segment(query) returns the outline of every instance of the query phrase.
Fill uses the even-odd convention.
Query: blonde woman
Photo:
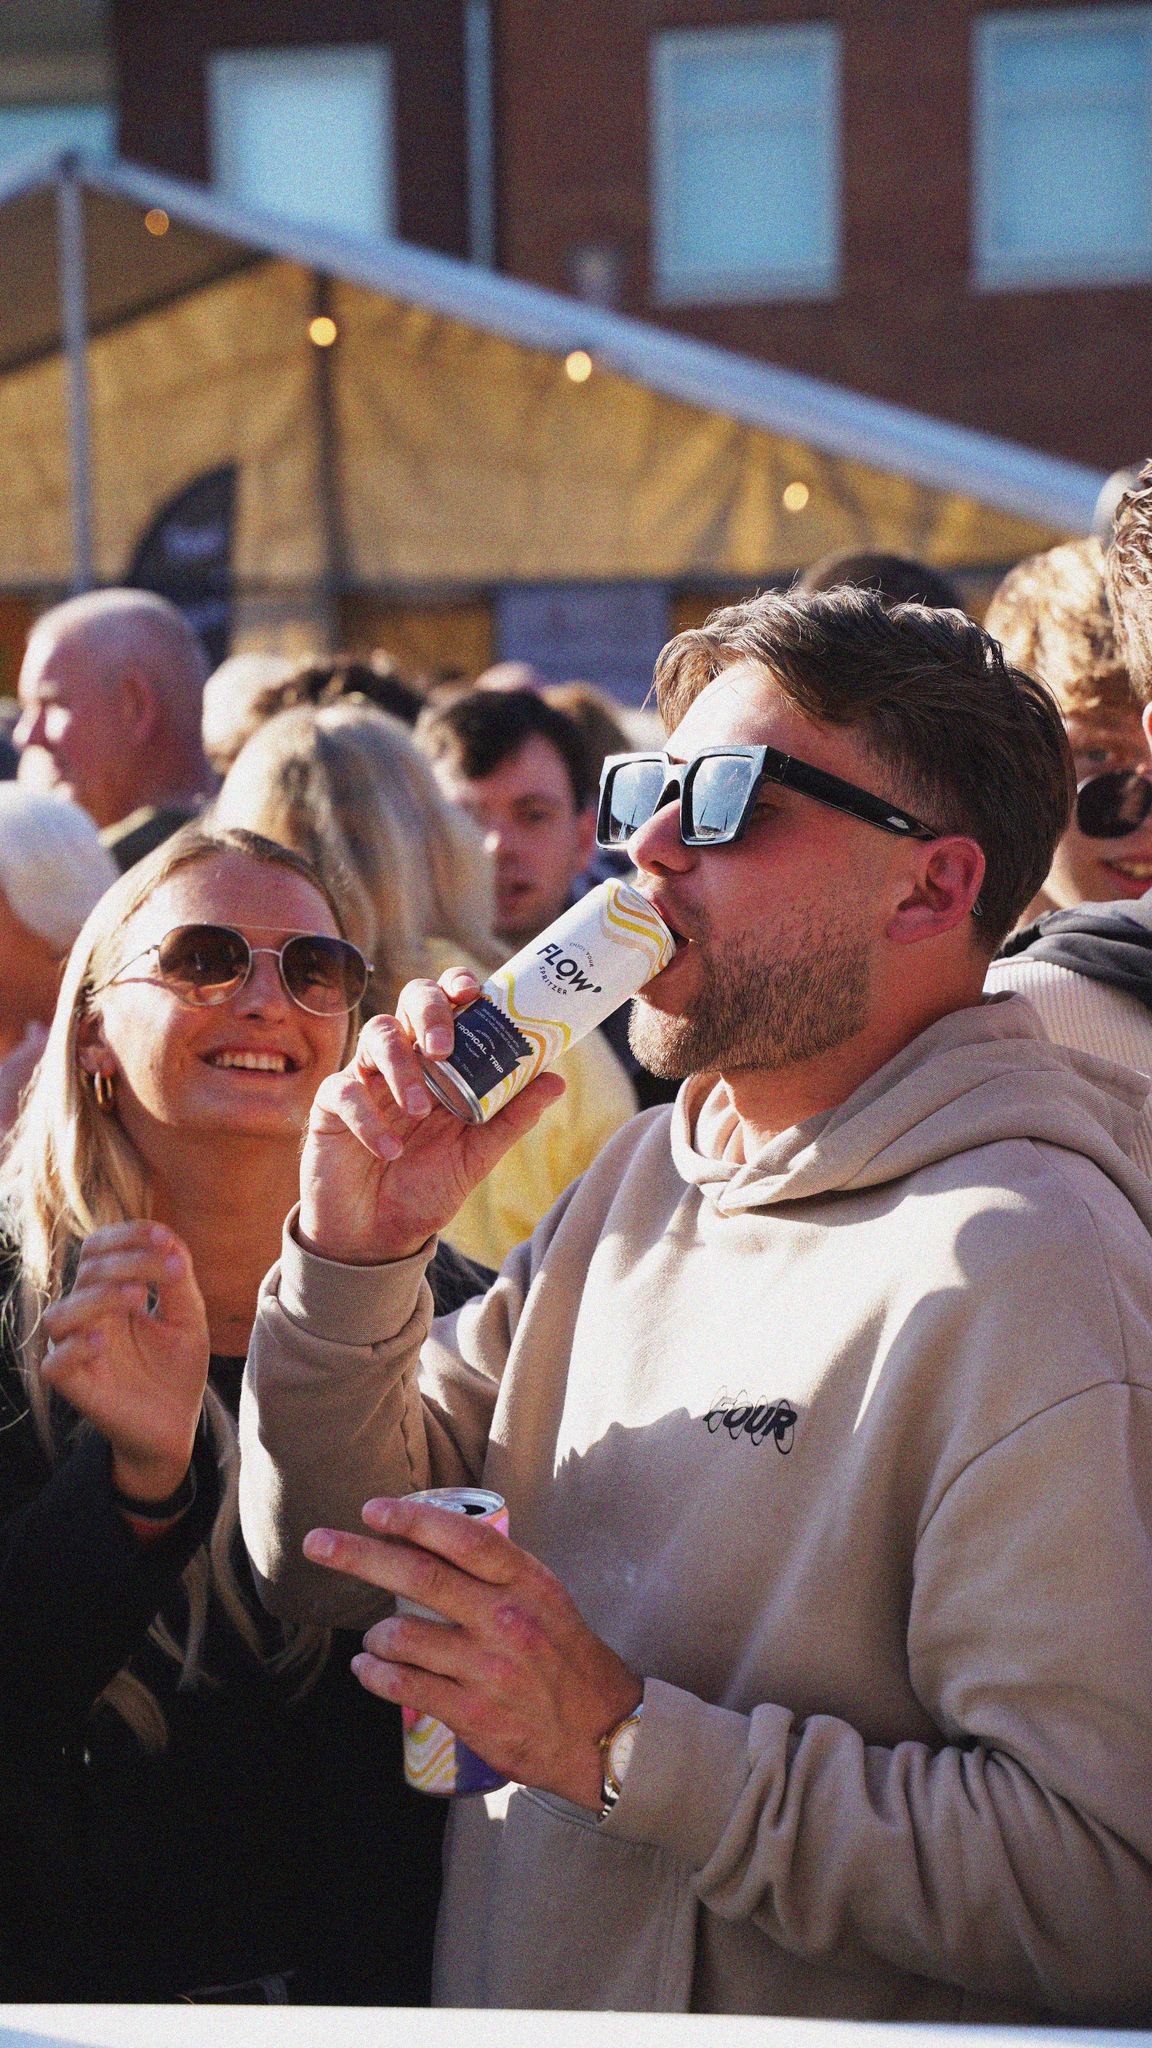
[[[477,826],[439,792],[432,769],[399,722],[373,709],[340,705],[279,713],[248,741],[224,781],[213,815],[222,823],[243,824],[302,852],[324,874],[342,908],[349,933],[375,963],[367,1009],[391,1013],[404,982],[464,965],[483,974],[512,950],[492,938],[493,870]],[[606,1045],[586,1041],[559,1064],[567,1091],[501,1159],[446,1228],[449,1242],[472,1259],[494,1268],[523,1240],[636,1104],[632,1092]]]
[[[295,1199],[300,1142],[317,1087],[347,1056],[368,971],[324,885],[297,855],[248,833],[186,828],[120,880],[93,911],[72,949],[40,1069],[27,1097],[0,1180],[7,1303],[0,1394],[0,1999],[419,2002],[424,1996],[438,1869],[439,1813],[399,1783],[399,1724],[382,1727],[347,1668],[354,1641],[334,1646],[317,1630],[284,1631],[261,1614],[237,1535],[235,1410],[260,1279],[277,1255],[283,1219]],[[444,1299],[458,1301],[472,1283],[454,1270]]]

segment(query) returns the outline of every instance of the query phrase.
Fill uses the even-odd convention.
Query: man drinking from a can
[[[303,1160],[301,1202],[262,1294],[243,1415],[243,1523],[267,1601],[278,1613],[366,1627],[356,1669],[366,1688],[444,1726],[507,1784],[453,1804],[435,1994],[445,2004],[756,2012],[865,2019],[1134,2021],[1152,2010],[1152,1494],[1152,1192],[1125,1150],[1149,1084],[1050,1046],[1021,998],[981,999],[987,961],[1041,882],[1069,813],[1072,768],[1055,704],[962,615],[839,592],[752,599],[671,642],[656,670],[668,746],[606,765],[598,835],[627,848],[676,952],[634,1000],[633,1045],[655,1072],[684,1077],[676,1103],[629,1123],[505,1265],[490,1293],[436,1324],[424,1275],[439,1226],[560,1086],[546,1071],[482,1124],[432,1104],[425,1064],[451,1055],[454,1013],[478,994],[468,975],[408,986],[395,1017],[369,1023],[350,1067],[320,1088]],[[479,1487],[507,1502],[511,1531],[404,1496],[433,1487]]]

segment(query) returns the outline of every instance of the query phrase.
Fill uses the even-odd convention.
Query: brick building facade
[[[1018,0],[1007,10],[971,0],[694,0],[494,0],[479,10],[490,26],[495,259],[511,275],[604,301],[711,341],[1107,470],[1152,442],[1152,106],[1124,111],[1148,183],[1148,248],[1119,276],[989,285],[975,281],[976,45],[982,23],[1033,17],[1041,30],[1128,23],[1143,36],[1152,80],[1152,8],[1132,0],[1093,0],[1072,9]],[[654,253],[655,104],[659,47],[671,39],[816,28],[835,39],[836,264],[834,280],[816,292],[773,287],[702,296],[661,292]],[[393,55],[398,232],[434,248],[468,254],[469,116],[466,0],[315,0],[305,13],[289,0],[203,0],[174,14],[164,0],[114,0],[111,12],[122,154],[193,178],[211,174],[206,104],[209,57],[220,49],[388,45]],[[736,177],[746,137],[737,118],[712,130],[710,148]]]
[[[386,48],[391,54],[395,153],[396,231],[404,238],[455,256],[467,254],[467,154],[463,0],[312,0],[306,9],[295,0],[200,0],[174,11],[169,0],[114,0],[111,10],[112,47],[119,90],[119,152],[124,157],[185,178],[209,179],[212,172],[208,78],[211,57],[224,51]],[[320,134],[315,140],[321,150],[329,139]]]
[[[579,282],[581,246],[614,256],[621,306],[702,338],[1107,470],[1152,444],[1152,282],[980,290],[973,281],[973,27],[983,9],[971,0],[844,0],[817,9],[807,0],[585,0],[577,9],[553,0],[501,0],[498,71],[501,261],[514,274],[563,290]],[[841,254],[838,284],[830,295],[720,304],[662,304],[652,276],[652,47],[663,32],[717,26],[806,23],[833,20],[840,31],[841,127]],[[1042,12],[1042,0],[1014,0],[1013,13]],[[742,137],[734,125],[721,147],[737,156]]]
[[[212,181],[244,203],[349,230],[400,237],[846,387],[1109,472],[1152,446],[1152,3],[1136,0],[590,0],[262,0],[13,0],[0,23],[0,159],[39,139],[118,148],[121,156],[186,179]],[[518,651],[493,592],[417,593],[363,588],[344,593],[342,635],[362,645],[389,641],[421,666]],[[668,619],[686,624],[729,590],[667,588]]]

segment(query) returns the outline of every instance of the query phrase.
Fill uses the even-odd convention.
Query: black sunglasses
[[[1078,785],[1074,814],[1076,826],[1084,837],[1099,839],[1120,839],[1136,831],[1152,812],[1152,779],[1142,770],[1115,770],[1093,776]]]
[[[371,967],[357,947],[346,940],[319,934],[294,934],[280,947],[253,947],[241,931],[222,925],[201,923],[178,926],[128,961],[91,992],[98,993],[126,975],[129,968],[155,954],[158,972],[155,978],[185,1004],[201,1007],[224,1003],[240,991],[250,979],[257,954],[268,953],[277,959],[283,987],[293,1001],[312,1015],[345,1015],[355,1010],[367,988]]]
[[[747,826],[758,791],[766,781],[776,782],[889,833],[924,840],[940,837],[938,833],[902,809],[853,784],[767,746],[706,747],[685,763],[674,761],[665,751],[608,756],[603,765],[597,823],[597,844],[604,848],[620,847],[661,808],[679,795],[681,839],[685,845],[703,848],[737,841]]]

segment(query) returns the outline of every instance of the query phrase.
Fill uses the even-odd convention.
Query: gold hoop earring
[[[98,1108],[106,1115],[111,1113],[114,1107],[114,1089],[112,1076],[104,1071],[98,1070],[93,1077],[93,1091]]]

